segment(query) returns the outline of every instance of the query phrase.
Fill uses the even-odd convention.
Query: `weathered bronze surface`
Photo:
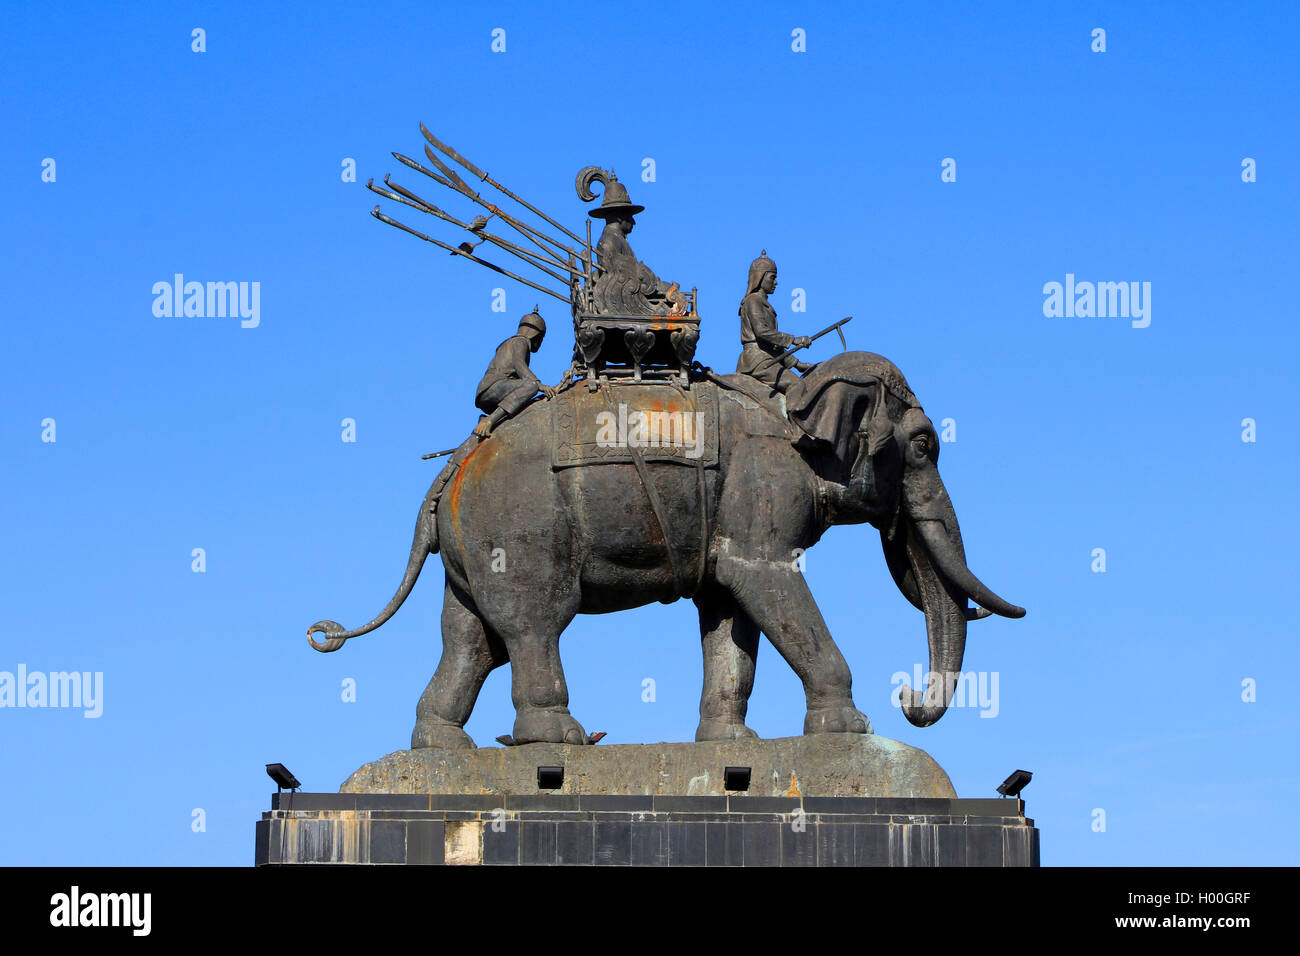
[[[635,257],[627,240],[638,207],[612,173],[588,166],[577,176],[579,198],[593,201],[592,183],[604,184],[603,203],[591,213],[607,223],[595,247],[510,192],[420,126],[436,150],[562,233],[560,239],[487,201],[426,145],[437,173],[395,152],[399,161],[492,213],[466,223],[391,182],[374,192],[469,231],[478,241],[452,247],[375,212],[381,220],[507,275],[480,255],[485,243],[541,270],[543,281],[516,278],[569,304],[575,332],[573,367],[554,389],[536,380],[527,359],[541,345],[546,325],[535,309],[497,350],[474,399],[485,416],[437,477],[420,507],[405,573],[396,595],[376,618],[357,630],[321,620],[307,632],[314,649],[329,652],[385,623],[408,596],[429,554],[440,554],[445,571],[442,658],[418,705],[412,748],[474,748],[463,728],[490,670],[510,662],[516,719],[509,743],[588,744],[588,734],[570,712],[558,641],[573,617],[689,598],[697,605],[705,663],[697,741],[753,738],[745,722],[759,634],[765,634],[803,681],[807,707],[803,733],[871,733],[870,723],[852,702],[850,674],[800,571],[799,556],[835,524],[870,524],[877,529],[898,590],[925,615],[931,670],[928,687],[902,690],[903,713],[917,727],[935,723],[949,705],[963,662],[967,622],[991,614],[1021,617],[1025,611],[995,595],[968,569],[955,511],[937,469],[939,438],[899,369],[879,354],[849,350],[814,365],[793,357],[814,339],[781,332],[768,296],[776,287],[776,264],[764,253],[752,263],[740,312],[742,350],[735,374],[719,375],[692,360],[700,330],[694,295],[660,279]],[[540,253],[486,232],[497,217]],[[564,293],[544,285],[545,277],[561,281]]]

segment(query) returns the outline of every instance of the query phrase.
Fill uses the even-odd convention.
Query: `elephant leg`
[[[493,600],[484,599],[484,613],[491,628],[503,641],[511,664],[512,700],[516,709],[516,719],[512,734],[515,744],[538,742],[586,744],[587,733],[568,711],[569,697],[559,651],[559,636],[576,615],[578,594],[576,585],[566,590],[575,597],[571,601],[538,599],[540,595],[567,593],[565,589],[544,587],[540,581],[516,591],[512,589]]]
[[[711,586],[694,598],[699,614],[704,664],[704,680],[700,706],[701,719],[695,737],[697,741],[754,738],[758,735],[745,725],[748,700],[753,688],[759,632],[754,622],[737,604],[731,593],[722,587]]]
[[[482,619],[447,581],[441,621],[443,642],[443,653],[434,675],[422,695],[417,706],[417,721],[412,734],[411,749],[437,747],[455,749],[474,749],[475,744],[462,728],[468,719],[483,683],[490,672],[508,660],[503,642],[487,629]]]
[[[845,732],[872,733],[871,723],[854,705],[851,692],[851,674],[842,654],[831,636],[802,574],[780,561],[746,561],[725,557],[719,560],[718,575],[720,582],[729,587],[742,608],[766,635],[804,684],[807,710],[804,727],[804,734]]]

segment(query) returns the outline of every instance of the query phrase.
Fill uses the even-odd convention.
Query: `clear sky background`
[[[255,819],[269,804],[265,762],[284,761],[310,790],[332,791],[361,764],[408,745],[416,701],[438,660],[442,568],[432,559],[412,597],[389,625],[329,656],[308,649],[305,628],[322,617],[356,627],[381,609],[400,579],[419,502],[439,467],[419,455],[459,443],[477,421],[472,392],[494,348],[541,296],[370,219],[369,176],[421,187],[388,153],[421,154],[419,121],[555,218],[582,229],[573,176],[589,163],[614,168],[644,206],[632,246],[660,276],[700,289],[701,362],[732,370],[747,265],[765,247],[782,271],[774,302],[785,330],[808,334],[850,313],[849,346],[884,353],[903,370],[931,418],[957,424],[939,459],[975,573],[1029,616],[973,623],[964,668],[998,676],[998,712],[956,707],[932,728],[914,729],[891,703],[893,674],[926,664],[924,620],[894,588],[870,527],[834,528],[806,558],[811,588],[855,675],[855,698],[880,733],[927,750],[950,774],[960,796],[986,796],[1017,767],[1036,774],[1025,795],[1048,865],[1297,863],[1296,544],[1298,119],[1297,8],[1292,4],[634,4],[391,4],[194,5],[6,4],[0,11],[4,314],[0,377],[0,670],[103,672],[103,716],[58,709],[0,709],[0,864],[251,864]],[[611,743],[692,740],[702,673],[694,606],[682,602],[574,621],[562,642],[573,715]],[[193,280],[260,282],[260,320],[154,316],[152,286],[178,272]],[[1043,285],[1080,280],[1151,282],[1151,320],[1045,317]],[[764,641],[749,722],[764,737],[799,734],[805,709],[799,680]],[[488,679],[467,730],[484,746],[514,723],[505,668]],[[541,302],[554,331],[533,366],[553,384],[569,364],[564,307]],[[398,218],[457,243],[457,231],[407,209]],[[444,207],[468,218],[473,207],[447,194]],[[807,313],[791,312],[793,289],[806,290]],[[941,182],[943,159],[956,159],[957,182]],[[1258,182],[1242,182],[1244,158],[1256,160]],[[505,29],[506,52],[491,52],[493,28]],[[206,30],[206,52],[191,51],[193,28]]]

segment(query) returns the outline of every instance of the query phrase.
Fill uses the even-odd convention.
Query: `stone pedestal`
[[[272,809],[257,825],[257,865],[329,864],[735,866],[1038,866],[1038,834],[1019,799],[986,799],[720,796],[347,794],[287,793],[273,797]]]
[[[718,866],[1037,866],[1038,833],[1019,799],[958,799],[945,772],[924,752],[880,736],[845,734],[688,744],[581,746],[540,744],[463,751],[425,750],[396,752],[357,770],[337,793],[278,793],[256,828],[257,865],[383,864]],[[538,766],[564,767],[563,786],[546,792],[538,789]],[[725,767],[750,768],[746,792],[724,790]]]
[[[882,736],[855,734],[822,734],[784,738],[686,743],[581,746],[537,743],[523,746],[458,750],[426,749],[395,752],[360,768],[340,787],[343,793],[461,793],[538,794],[537,766],[564,766],[566,776],[557,794],[724,796],[723,770],[729,765],[752,768],[748,796],[786,796],[957,797],[946,772],[925,752]]]

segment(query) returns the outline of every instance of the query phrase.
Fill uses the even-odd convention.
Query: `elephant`
[[[404,578],[389,605],[366,626],[350,631],[333,621],[319,621],[307,631],[312,647],[326,653],[388,621],[410,592],[429,554],[440,553],[445,572],[441,659],[418,703],[411,748],[475,748],[464,728],[487,674],[509,661],[516,718],[511,743],[588,743],[587,734],[572,715],[559,650],[560,635],[577,614],[602,614],[691,596],[697,606],[705,663],[697,741],[757,737],[745,723],[760,633],[765,635],[802,681],[807,701],[803,733],[873,733],[870,721],[854,704],[849,670],[793,557],[815,544],[831,525],[866,523],[878,528],[888,568],[900,592],[925,615],[931,677],[923,691],[903,685],[900,702],[905,718],[918,728],[936,723],[948,707],[961,672],[968,621],[994,614],[1017,619],[1026,612],[996,595],[968,569],[954,508],[936,468],[940,442],[898,367],[875,353],[848,351],[820,363],[782,397],[746,375],[697,374],[690,390],[715,389],[717,425],[716,466],[634,462],[553,468],[553,430],[547,416],[556,398],[539,400],[499,427],[467,456],[439,498],[432,489],[421,506]],[[644,386],[603,384],[598,388],[621,394]]]

